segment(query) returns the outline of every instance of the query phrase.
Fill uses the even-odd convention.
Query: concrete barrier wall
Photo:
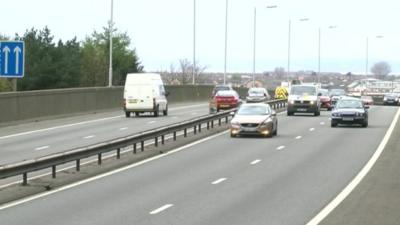
[[[114,87],[110,88],[104,87],[99,87],[95,88],[84,88],[64,89],[20,92],[10,93],[4,93],[0,94],[0,124],[4,124],[27,120],[35,120],[39,118],[50,117],[80,113],[93,112],[110,109],[122,109],[123,99],[123,87]],[[207,101],[210,97],[213,86],[209,85],[190,85],[180,86],[166,86],[166,90],[170,92],[168,99],[170,104],[177,103]],[[237,89],[241,96],[245,96],[246,89]]]

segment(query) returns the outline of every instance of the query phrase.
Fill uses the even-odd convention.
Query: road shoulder
[[[400,191],[400,120],[398,120],[391,136],[382,154],[371,170],[361,182],[343,202],[320,223],[322,225],[340,224],[353,225],[386,225],[400,224],[400,202],[399,204]]]

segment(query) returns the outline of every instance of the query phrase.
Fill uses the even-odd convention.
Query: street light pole
[[[192,77],[192,84],[195,85],[195,81],[196,65],[196,0],[193,0],[193,60]]]
[[[256,64],[255,59],[256,61],[256,7],[254,7],[254,23],[253,38],[254,38],[253,41],[253,81],[252,86],[255,87],[255,68]]]
[[[223,82],[224,80],[224,86],[226,83],[226,77],[227,61],[227,40],[228,24],[228,0],[226,0],[226,4],[225,17],[225,46],[224,63],[224,77]]]
[[[366,77],[368,75],[368,71],[369,55],[369,39],[367,36],[366,41],[366,57],[365,72]]]
[[[291,42],[291,20],[289,20],[288,38],[288,53],[287,68],[287,81],[289,82],[290,66],[290,58]]]
[[[321,59],[321,29],[319,26],[318,33],[318,83],[320,83],[320,77],[321,73],[320,75],[321,69],[320,71]]]
[[[112,67],[112,61],[113,43],[113,0],[111,0],[111,10],[110,27],[110,39],[109,46],[110,44],[109,59],[109,76],[108,87],[111,87],[112,85],[113,70]]]

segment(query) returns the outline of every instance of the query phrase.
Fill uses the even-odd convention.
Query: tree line
[[[18,79],[18,91],[81,87],[108,86],[109,54],[110,26],[103,28],[101,33],[95,31],[83,41],[78,41],[76,37],[70,40],[55,42],[54,37],[51,33],[50,29],[46,27],[41,30],[32,28],[21,35],[16,34],[13,39],[4,36],[0,36],[0,40],[13,40],[25,42],[25,74],[24,78]],[[131,40],[127,33],[118,32],[115,28],[113,31],[113,85],[123,85],[127,73],[139,72],[143,72],[143,67],[140,62],[135,49],[130,49]],[[12,85],[10,79],[0,78],[0,91],[12,91]]]

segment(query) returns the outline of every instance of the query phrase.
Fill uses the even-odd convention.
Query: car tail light
[[[157,99],[153,98],[153,108],[156,109],[156,100]]]
[[[127,101],[124,97],[123,102],[123,106],[126,107]]]

